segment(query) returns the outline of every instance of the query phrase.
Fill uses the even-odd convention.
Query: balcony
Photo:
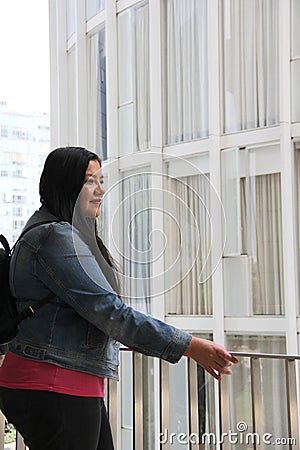
[[[217,382],[203,371],[193,360],[183,357],[178,365],[171,365],[165,362],[123,349],[120,360],[121,383],[109,380],[107,384],[107,403],[115,444],[116,450],[174,450],[193,449],[197,450],[212,449],[255,449],[262,448],[289,449],[299,450],[298,367],[300,356],[254,353],[234,353],[241,363],[233,369],[234,373],[231,377],[223,376],[221,384]],[[1,416],[0,450],[25,449],[21,436],[17,436],[16,444],[4,445],[4,417]]]

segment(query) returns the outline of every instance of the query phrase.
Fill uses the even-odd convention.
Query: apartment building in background
[[[2,101],[0,107],[0,207],[1,233],[5,235],[11,245],[16,241],[23,227],[30,216],[40,205],[38,189],[39,176],[41,172],[45,159],[50,149],[50,125],[49,114],[37,113],[21,113],[10,110],[5,101]]]

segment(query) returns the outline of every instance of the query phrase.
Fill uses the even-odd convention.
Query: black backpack
[[[0,235],[0,241],[3,247],[4,248],[0,248],[0,345],[6,344],[14,338],[18,331],[18,324],[23,320],[35,314],[37,310],[55,296],[52,293],[45,298],[39,301],[39,305],[29,306],[19,313],[16,308],[15,299],[10,291],[9,282],[9,274],[11,257],[14,247],[11,249],[7,240],[3,235]],[[23,231],[15,244],[30,230],[42,224],[52,223],[48,221],[34,224]]]

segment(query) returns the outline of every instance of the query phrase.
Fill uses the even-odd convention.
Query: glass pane
[[[211,255],[211,249],[212,227],[210,213],[210,205],[211,185],[207,174],[176,178],[172,177],[165,177],[163,198],[164,202],[164,225],[166,232],[165,273],[166,309],[167,314],[212,314],[211,275],[212,270]]]
[[[165,143],[169,144],[201,138],[208,135],[208,96],[207,51],[207,0],[167,0],[163,2],[163,32],[164,46],[163,50],[164,78],[164,109],[165,121],[164,125]]]
[[[151,264],[152,258],[151,233],[152,229],[151,188],[151,179],[146,167],[142,173],[136,171],[124,172],[121,186],[122,198],[122,212],[121,210],[123,236],[122,237],[122,270],[123,278],[121,283],[123,300],[128,303],[148,314],[152,313],[150,300],[151,292]]]
[[[67,3],[67,36],[68,40],[75,32],[76,26],[76,9],[75,0],[68,0]]]
[[[153,450],[153,443],[156,439],[155,434],[155,423],[154,400],[154,359],[150,357],[143,356],[143,421],[143,450]]]
[[[133,39],[134,15],[134,8],[129,8],[118,15],[118,56],[119,78],[118,76],[119,84],[119,104],[120,106],[128,102],[133,102],[134,98],[133,91],[133,83],[134,79],[133,75],[134,69],[134,46],[132,41]]]
[[[126,146],[126,138],[132,142],[132,146],[128,146],[125,151],[121,148],[119,153],[124,154],[131,153],[137,149],[142,150],[148,149],[150,145],[150,89],[149,66],[149,11],[148,2],[143,2],[126,10],[118,15],[118,47],[119,87],[119,103],[120,141],[123,147],[124,138]],[[127,115],[130,108],[130,123],[128,123]]]
[[[97,14],[99,12],[105,8],[105,0],[86,0],[86,18],[87,20],[91,18]]]
[[[107,116],[106,93],[106,58],[105,35],[105,29],[104,27],[96,34],[91,36],[89,40],[89,72],[90,70],[88,85],[88,102],[89,106],[88,111],[88,130],[89,148],[97,153],[103,161],[107,159]]]
[[[273,435],[274,439],[278,437],[285,437],[289,436],[287,421],[287,403],[285,377],[285,368],[283,360],[269,359],[260,359],[260,366],[262,397],[262,425],[263,433],[269,433]],[[248,433],[253,432],[251,392],[251,384],[250,361],[249,357],[240,357],[240,362],[234,369],[234,375],[229,379],[230,391],[230,407],[231,429],[235,433],[237,430],[237,423],[242,422],[246,423]],[[235,335],[227,335],[227,348],[232,351],[237,351],[253,353],[272,353],[277,354],[286,352],[285,338],[280,336],[257,336]],[[232,449],[254,448],[253,445],[248,445],[240,443],[232,446]],[[274,448],[278,449],[282,447],[274,445]]]
[[[132,359],[133,355],[131,351],[120,351],[121,373],[121,394],[122,398],[121,427],[121,434],[122,450],[133,450],[133,374]]]
[[[223,112],[224,132],[231,132],[246,129],[268,126],[278,123],[279,119],[279,0],[263,2],[257,1],[227,0],[220,3],[222,8],[223,93]]]
[[[225,314],[227,316],[248,316],[252,314],[252,305],[251,307],[252,299],[249,266],[249,258],[245,255],[228,258],[223,258],[224,282]]]
[[[299,57],[300,57],[300,30],[299,26],[300,16],[300,4],[299,0],[292,0],[292,11],[291,15],[292,21],[291,25],[292,27],[291,33],[292,32],[291,40],[292,46],[292,58]]]
[[[74,145],[77,141],[77,104],[76,97],[77,99],[76,90],[76,59],[75,48],[72,48],[68,53],[67,57],[67,61],[68,67],[67,66],[68,86],[68,140],[69,145]]]
[[[232,149],[225,150],[221,152],[222,174],[222,200],[225,213],[226,223],[226,229],[224,230],[226,234],[226,244],[225,242],[224,256],[241,254],[241,222],[240,199],[240,179],[239,156],[239,148],[234,148]]]
[[[282,223],[281,200],[281,178],[280,174],[258,175],[255,180],[255,205],[252,209],[255,218],[256,232],[256,253],[251,255],[252,271],[253,309],[253,313],[260,315],[284,314],[283,269]]]
[[[189,408],[188,401],[188,388],[187,365],[187,358],[182,358],[177,365],[169,365],[169,378],[170,400],[170,414],[169,421],[170,427],[169,431],[170,435],[175,432],[175,438],[172,444],[171,441],[171,448],[175,450],[188,450],[189,446],[188,439],[185,438],[186,444],[180,442],[180,434],[183,433],[183,436],[189,436],[189,426],[188,419],[189,415],[188,408]]]
[[[300,121],[300,105],[298,100],[300,97],[300,60],[296,60],[291,62],[291,86],[292,92],[291,92],[292,114],[292,122],[296,122]]]
[[[136,147],[136,142],[134,130],[134,104],[129,104],[120,108],[119,109],[119,140],[120,156],[124,156],[132,153]]]

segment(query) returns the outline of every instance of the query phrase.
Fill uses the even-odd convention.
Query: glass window
[[[121,424],[121,435],[122,449],[131,450],[133,449],[134,434],[133,430],[134,426],[134,412],[133,408],[134,404],[134,375],[142,378],[143,396],[143,414],[142,418],[143,434],[143,450],[152,450],[155,439],[154,392],[154,358],[142,355],[138,355],[141,359],[141,372],[133,374],[133,364],[134,352],[121,349],[120,355],[121,387],[121,401],[122,405]]]
[[[262,399],[262,406],[261,417],[263,433],[269,433],[276,437],[289,436],[287,420],[287,404],[285,378],[285,369],[284,360],[274,359],[260,359],[260,372]],[[251,397],[252,393],[250,361],[249,357],[240,357],[238,365],[234,368],[232,377],[229,377],[230,418],[232,431],[237,431],[237,423],[242,422],[247,423],[247,431],[251,433],[253,430],[252,407]],[[286,352],[285,337],[281,336],[227,335],[226,345],[229,350],[235,352],[284,354]],[[239,445],[238,448],[254,448],[256,447],[245,445]],[[278,449],[283,448],[280,446],[272,446]]]
[[[67,0],[67,36],[68,40],[75,32],[76,28],[76,5],[75,0]]]
[[[279,0],[262,1],[256,0],[247,1],[239,0],[227,0],[221,2],[222,22],[223,83],[223,124],[224,132],[229,132],[268,126],[278,123],[279,118]]]
[[[75,46],[67,53],[67,61],[68,67],[67,65],[68,88],[68,141],[69,145],[74,145],[77,141],[77,106],[76,83],[76,59]]]
[[[224,254],[223,264],[224,276],[225,314],[231,316],[266,315],[284,315],[283,271],[282,224],[281,197],[281,173],[268,173],[272,164],[272,159],[279,159],[279,147],[274,146],[267,150],[262,148],[239,151],[239,192],[233,198],[233,215],[235,209],[240,210],[240,228],[234,227],[229,229],[230,220],[226,221],[226,235],[238,234],[240,242],[240,251],[235,254]],[[223,169],[223,154],[222,157],[222,169],[223,177],[228,175]],[[231,214],[230,210],[226,209],[226,218]],[[234,237],[229,239],[234,242]]]
[[[291,70],[291,94],[292,116],[292,122],[300,122],[300,106],[298,100],[300,93],[300,32],[299,28],[300,12],[300,4],[299,0],[292,0],[291,5]]]
[[[122,202],[121,211],[123,236],[122,237],[122,269],[123,279],[121,283],[122,287],[122,293],[124,301],[149,314],[151,310],[150,298],[151,294],[151,260],[152,256],[151,245],[151,236],[152,224],[151,215],[152,211],[151,206],[151,180],[149,172],[145,169],[143,172],[137,171],[124,172],[121,185],[122,193]]]
[[[208,135],[208,89],[207,58],[207,0],[167,0],[163,2],[164,14],[164,25],[163,29],[164,37],[163,61],[164,81],[164,140],[167,145],[200,138]]]
[[[162,372],[161,376],[163,381],[162,392],[163,403],[162,407],[168,414],[163,413],[163,420],[167,423],[163,423],[162,435],[160,435],[160,442],[170,444],[170,448],[178,450],[192,448],[188,437],[191,436],[191,442],[203,442],[203,448],[212,450],[216,447],[211,436],[215,433],[215,398],[214,380],[202,367],[196,364],[193,360],[189,361],[188,358],[182,358],[178,364],[173,365],[162,362]],[[212,339],[212,335],[196,335],[201,338]],[[191,411],[194,416],[193,424],[197,428],[192,430]],[[181,433],[187,438],[180,440]]]
[[[208,174],[180,177],[169,176],[165,178],[164,197],[164,224],[167,238],[165,256],[165,274],[166,314],[203,314],[208,315],[212,314],[211,273],[212,269],[211,260],[211,236],[212,230],[210,216],[210,203],[211,187]]]
[[[134,6],[125,10],[118,15],[118,56],[119,78],[119,131],[120,155],[130,154],[137,150],[147,150],[150,146],[150,94],[149,61],[149,9],[148,2],[141,2]]]
[[[107,159],[107,117],[106,94],[106,61],[105,38],[105,28],[103,27],[98,33],[91,36],[89,40],[89,68],[90,74],[88,84],[88,99],[89,109],[88,113],[89,117],[88,124],[88,130],[89,148],[97,153],[103,161]]]
[[[94,16],[99,12],[105,8],[105,0],[86,0],[86,16],[87,20],[88,20]]]

